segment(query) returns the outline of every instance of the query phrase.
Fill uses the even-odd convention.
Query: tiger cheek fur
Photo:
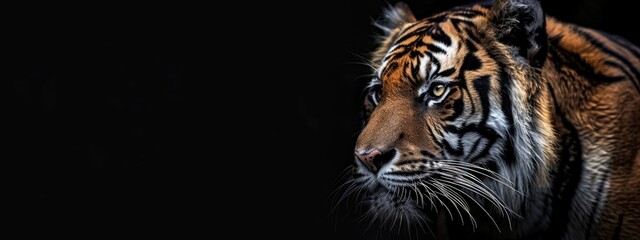
[[[380,224],[381,230],[404,231],[400,226],[416,229],[428,229],[428,237],[463,239],[492,238],[507,239],[536,238],[569,239],[635,237],[640,234],[640,199],[632,197],[640,186],[640,121],[639,49],[624,39],[559,21],[544,14],[538,0],[497,0],[491,3],[459,7],[418,21],[405,4],[400,3],[386,11],[384,20],[375,24],[383,31],[378,47],[371,55],[372,67],[376,70],[365,95],[363,109],[363,127],[355,143],[353,175],[347,183],[347,195],[355,195],[365,206],[365,218]]]

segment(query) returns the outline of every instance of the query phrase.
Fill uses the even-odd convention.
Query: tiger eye
[[[445,91],[445,85],[441,84],[436,84],[432,89],[432,96],[436,97],[440,97]]]

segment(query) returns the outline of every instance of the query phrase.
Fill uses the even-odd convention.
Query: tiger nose
[[[391,161],[395,154],[395,150],[392,150],[385,153],[377,149],[372,150],[368,151],[365,150],[355,151],[355,155],[371,172],[375,173],[385,164]]]

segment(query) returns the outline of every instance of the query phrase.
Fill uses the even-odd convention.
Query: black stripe
[[[474,143],[469,151],[469,156],[471,156],[476,150],[480,143],[484,138],[480,137],[474,142]],[[469,162],[473,162],[474,161],[468,160]],[[480,154],[475,155],[477,156]],[[475,156],[474,157],[475,159]]]
[[[468,53],[464,58],[462,66],[461,66],[458,74],[457,79],[459,79],[461,83],[460,85],[462,90],[464,90],[463,93],[467,93],[466,94],[469,98],[471,109],[471,114],[474,114],[476,109],[475,107],[475,103],[467,87],[466,83],[466,79],[464,75],[465,71],[475,70],[480,68],[482,64],[478,58],[472,53]]]
[[[514,125],[511,101],[511,94],[510,96],[511,90],[512,80],[509,74],[505,71],[505,67],[503,64],[499,64],[500,69],[502,69],[500,72],[500,76],[499,80],[501,88],[500,90],[501,98],[501,107],[510,127]]]
[[[496,143],[497,139],[498,138],[491,138],[486,140],[488,140],[488,141],[484,146],[480,153],[469,159],[468,158],[468,162],[472,163],[476,161],[477,161],[483,157],[487,156],[495,143]],[[474,152],[469,152],[472,153]]]
[[[482,36],[484,36],[484,34],[482,33],[478,33],[475,31],[470,30],[472,29],[468,29],[466,30],[465,31],[467,37],[468,35],[468,39],[472,41],[472,42],[476,44],[480,44],[482,42],[478,36],[476,35],[479,34]]]
[[[619,214],[618,219],[618,221],[616,229],[612,238],[613,240],[617,240],[620,239],[620,233],[622,229],[623,220],[624,216],[624,214]]]
[[[440,72],[436,74],[437,76],[446,77],[450,76],[451,75],[455,72],[455,68],[451,67],[453,68],[449,68]]]
[[[510,137],[506,142],[501,154],[501,159],[506,163],[508,167],[512,167],[516,162],[515,150],[513,145],[513,141]],[[513,131],[513,127],[510,127],[509,130],[511,132]]]
[[[389,54],[385,56],[382,60],[382,62],[389,61],[393,59],[396,59],[398,54],[394,52],[390,52]],[[399,48],[404,48],[404,46],[399,46],[393,51],[398,51]]]
[[[613,68],[617,68],[622,71],[627,75],[631,75],[631,74],[628,70],[618,63],[610,60],[606,60],[605,62],[604,60],[604,64],[609,66]],[[628,77],[624,76],[613,76],[611,77],[607,77],[607,78],[610,82],[614,82],[623,80]]]
[[[505,66],[500,62],[499,66],[501,70],[499,79],[501,88],[500,94],[502,99],[501,103],[501,107],[506,118],[509,127],[508,128],[509,135],[513,134],[515,130],[512,110],[511,99],[510,95],[511,89],[512,80],[509,75],[505,70]],[[503,149],[502,156],[503,160],[506,164],[510,166],[514,164],[516,160],[515,157],[515,152],[513,146],[513,141],[510,137]]]
[[[462,31],[459,26],[461,22],[465,21],[464,20],[456,19],[451,18],[453,19],[449,19],[451,23],[455,30],[459,33]]]
[[[552,61],[560,64],[556,64],[556,70],[561,73],[565,75],[571,75],[566,71],[573,71],[578,74],[583,76],[593,85],[599,85],[605,83],[610,83],[622,80],[618,77],[612,77],[606,76],[596,73],[595,69],[588,63],[578,54],[573,52],[570,52],[565,49],[561,48],[557,45],[557,41],[561,38],[555,38],[551,43],[549,50]],[[612,62],[610,63],[619,66],[619,65]]]
[[[452,42],[450,37],[439,27],[434,27],[431,31],[431,36],[434,40],[443,44],[447,46],[450,46]]]
[[[420,153],[425,156],[431,159],[436,159],[436,158],[433,154],[426,150],[421,150]]]
[[[396,62],[390,62],[383,70],[381,74],[383,76],[385,76],[392,73],[394,71],[399,67],[399,64]]]
[[[411,69],[411,79],[413,80],[414,86],[420,84],[418,83],[422,82],[417,79],[422,79],[420,76],[420,62],[418,59],[418,58],[423,55],[416,51],[412,51],[410,55],[414,60],[409,64],[408,64]]]
[[[636,82],[639,81],[640,75],[640,74],[633,64],[630,63],[625,57],[621,56],[618,52],[614,51],[609,48],[603,43],[599,41],[589,34],[590,33],[585,32],[578,28],[573,28],[576,33],[583,37],[589,42],[593,45],[599,48],[606,53],[612,56],[625,64],[625,65],[630,66],[630,70],[632,71],[633,75],[631,76]]]
[[[415,86],[419,85],[419,80],[418,82],[417,78],[412,75],[408,74],[406,70],[405,72],[403,69],[401,79],[406,80],[408,80],[408,83],[415,87]],[[402,81],[399,83],[407,83]],[[412,74],[413,74],[410,70],[409,72]]]
[[[482,117],[481,124],[486,124],[487,119],[488,119],[490,107],[489,97],[490,87],[490,76],[487,75],[476,78],[477,79],[473,80],[473,84],[480,99],[480,104],[482,107]]]
[[[482,63],[479,58],[475,56],[476,55],[472,53],[468,53],[465,57],[462,65],[460,68],[460,74],[463,74],[463,72],[468,71],[472,71],[481,68],[482,64]]]
[[[392,61],[398,59],[403,56],[410,53],[412,51],[410,46],[402,45],[397,45],[400,47],[398,47],[386,57],[385,57],[384,61]]]
[[[458,149],[453,149],[450,145],[446,140],[444,141],[445,149],[450,152],[457,156],[461,156],[464,151],[464,145],[462,144],[462,140],[465,134],[470,133],[475,133],[481,136],[478,141],[484,139],[488,140],[484,147],[480,153],[471,158],[467,159],[468,162],[473,162],[487,155],[492,147],[500,136],[492,128],[488,128],[485,124],[471,124],[459,128],[453,125],[446,125],[444,128],[445,131],[455,134],[459,135],[458,142]],[[474,150],[477,146],[478,142],[476,142],[469,153],[472,154]]]
[[[459,145],[457,149],[454,149],[450,144],[447,139],[443,139],[442,144],[444,148],[444,150],[455,156],[462,156],[463,152],[463,146]]]
[[[434,24],[436,23],[430,23],[426,25],[419,28],[414,29],[412,28],[406,29],[400,34],[399,35],[400,37],[394,41],[394,45],[397,43],[405,41],[410,38],[415,36],[419,37],[411,43],[421,42],[420,39],[421,41],[422,36],[431,31],[432,31],[432,29],[437,27],[438,26]],[[411,31],[412,32],[407,32],[407,31]]]
[[[487,130],[480,127],[476,124],[471,124],[467,125],[464,125],[460,127],[453,125],[446,125],[442,128],[446,131],[455,134],[464,134],[468,132],[479,132]]]
[[[464,43],[467,48],[468,51],[472,53],[475,53],[478,49],[474,43],[473,41],[465,41]]]
[[[631,75],[628,70],[619,64],[618,63],[608,60],[604,62],[607,65],[612,67],[617,68],[624,72],[627,76],[631,76]],[[612,82],[623,80],[627,77],[623,76],[617,76],[615,77],[608,77],[608,79]],[[640,94],[640,81],[637,81],[637,79],[631,79],[631,81],[634,86],[638,91]]]
[[[445,121],[453,121],[457,119],[464,111],[464,102],[462,97],[453,101],[451,108],[452,107],[453,114],[450,115],[443,119]],[[450,93],[452,93],[451,90],[452,91],[456,88],[452,88],[450,91]]]
[[[394,46],[396,45],[403,46],[407,46],[415,41],[408,43],[402,44],[404,45],[399,45],[400,42],[403,42],[407,40],[407,39],[417,35],[421,35],[423,32],[421,31],[419,32],[412,32],[408,34],[404,35],[401,37],[395,40],[393,44]],[[420,37],[416,38],[419,39],[420,39]]]
[[[431,16],[425,19],[426,21],[433,22],[441,22],[446,19],[446,17],[447,13],[442,13],[437,15]]]
[[[620,46],[620,47],[625,49],[633,54],[636,58],[640,58],[640,51],[634,44],[630,42],[626,39],[620,36],[600,31],[596,31],[600,34],[601,34],[614,42]]]
[[[486,125],[480,124],[471,124],[461,127],[457,127],[453,125],[448,125],[444,126],[444,130],[451,133],[460,135],[460,137],[464,136],[467,133],[472,133],[470,132],[476,133],[487,139],[496,139],[500,136],[493,129],[489,128],[486,127]]]
[[[470,26],[474,27],[475,26],[472,22],[465,20],[454,18],[450,18],[449,20],[451,21],[452,25],[454,28],[458,33],[462,33],[462,25]]]
[[[557,130],[558,134],[558,143],[560,147],[557,154],[559,160],[557,168],[553,171],[553,184],[551,190],[552,213],[548,231],[543,235],[542,239],[558,239],[562,238],[567,230],[567,226],[569,221],[569,213],[571,210],[571,204],[578,188],[582,173],[583,163],[581,145],[578,133],[576,129],[572,123],[568,121],[560,111],[560,107],[554,102],[556,106],[556,113],[560,118],[562,122],[562,128]],[[551,90],[552,99],[556,99]]]
[[[460,84],[463,95],[464,94],[468,96],[470,102],[469,105],[471,106],[471,110],[470,114],[475,114],[476,109],[475,104],[475,102],[472,97],[471,94],[468,89],[466,85],[463,81],[462,84]]]
[[[409,165],[416,164],[425,164],[429,161],[426,159],[411,159],[407,160],[402,160],[397,166]]]
[[[445,53],[447,52],[443,49],[433,44],[425,44],[426,47],[427,45],[428,50],[432,52],[433,53]]]
[[[427,125],[427,129],[429,132],[429,136],[430,136],[432,141],[437,144],[440,149],[443,149],[444,147],[436,137],[431,126]]]
[[[596,193],[598,193],[595,200],[592,205],[589,218],[590,219],[588,224],[587,227],[586,234],[587,232],[586,239],[589,239],[591,235],[591,231],[595,220],[595,216],[597,209],[598,205],[600,202],[603,195],[604,186],[607,181],[608,183],[609,173],[609,169],[607,168],[606,167],[602,173],[600,184]]]

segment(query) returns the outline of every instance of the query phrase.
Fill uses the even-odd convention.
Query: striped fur
[[[384,19],[375,24],[382,29],[378,47],[371,56],[374,72],[364,102],[364,124],[356,143],[352,178],[344,186],[345,198],[354,197],[364,205],[367,224],[379,223],[379,229],[389,232],[423,228],[426,236],[441,239],[613,239],[628,239],[640,236],[640,75],[640,49],[622,38],[557,20],[544,14],[537,0],[497,0],[493,3],[462,6],[418,21],[402,2],[384,12]]]

